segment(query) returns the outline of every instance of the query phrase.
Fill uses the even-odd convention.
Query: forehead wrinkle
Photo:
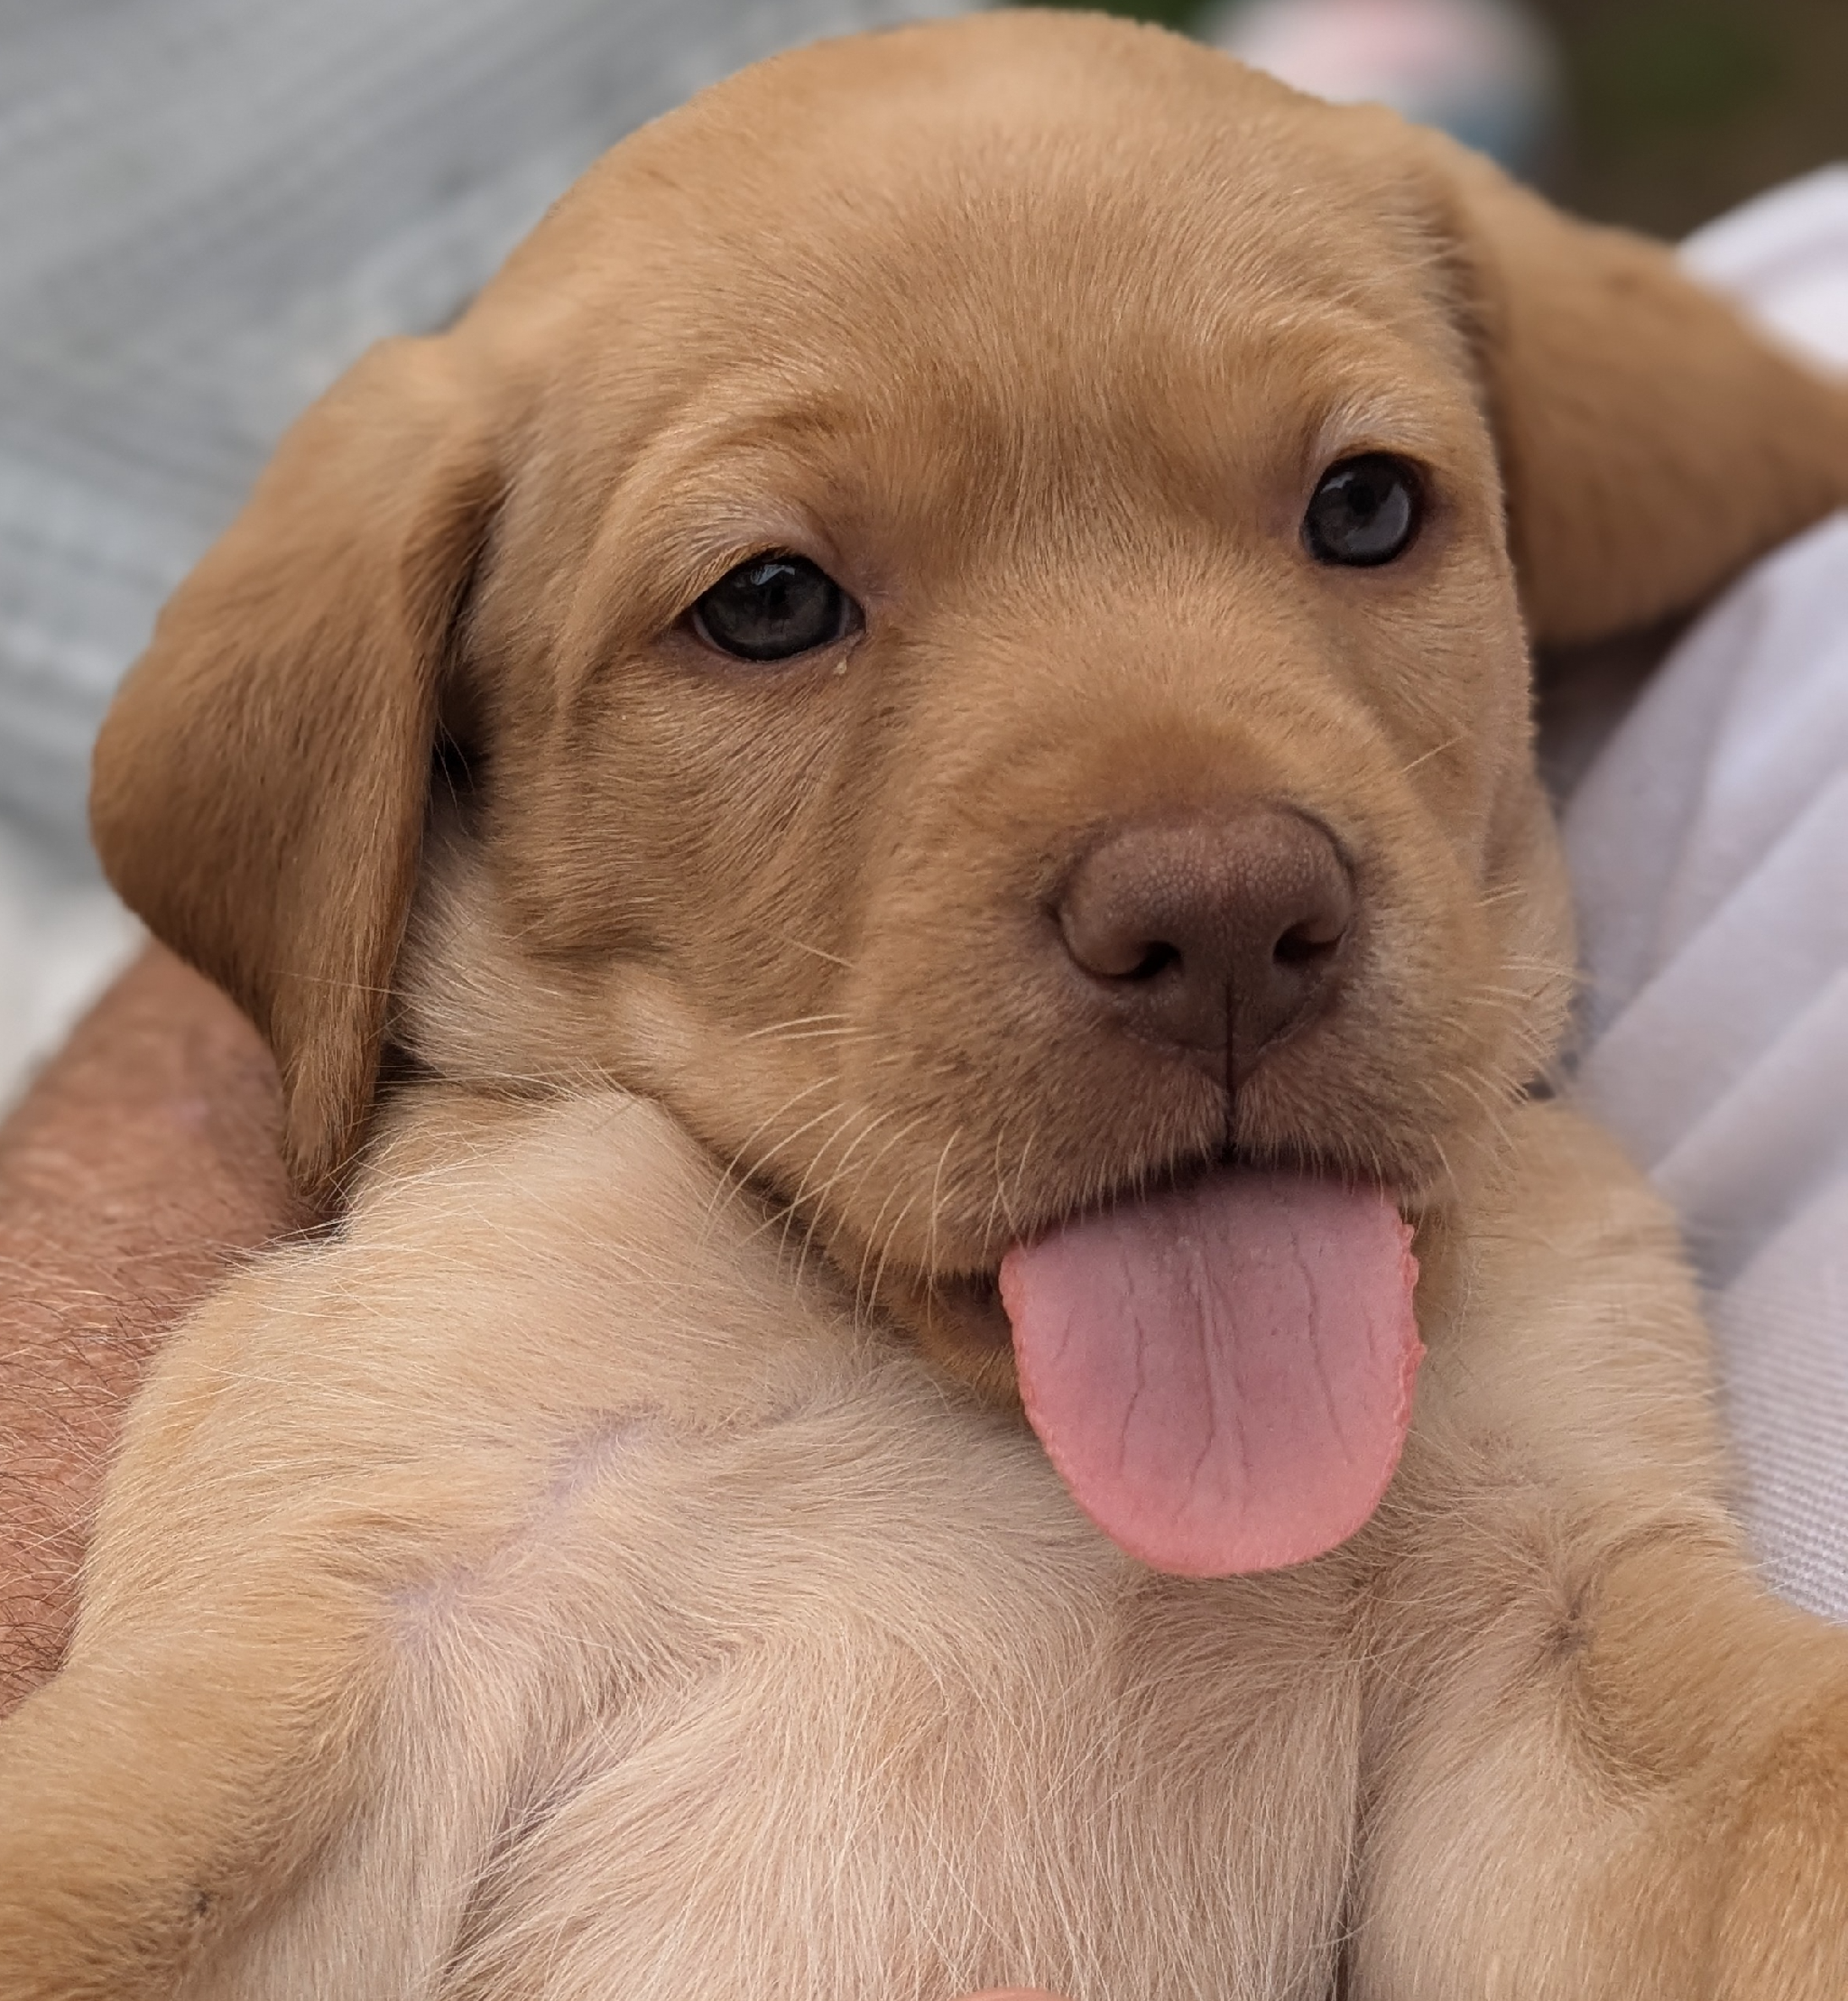
[[[1141,190],[1124,190],[1124,213],[1112,220],[1108,190],[1083,189],[1082,227],[1064,227],[1018,187],[983,185],[930,203],[908,229],[831,245],[845,289],[793,318],[783,337],[805,369],[852,375],[864,426],[915,424],[922,416],[1005,456],[1036,450],[1046,439],[1123,425],[1140,411],[1160,422],[1200,395],[1232,412],[1276,360],[1296,375],[1330,350],[1355,358],[1394,352],[1423,375],[1451,329],[1426,292],[1395,270],[1323,269],[1268,227],[1231,230],[1206,202],[1190,201],[1152,215]],[[880,337],[874,369],[853,333],[869,324]]]

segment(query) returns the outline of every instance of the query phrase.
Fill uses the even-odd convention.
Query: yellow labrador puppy
[[[929,2001],[1015,1979],[1087,2000],[1837,2001],[1848,1989],[1848,1639],[1766,1597],[1729,1520],[1706,1340],[1668,1218],[1608,1144],[1532,1089],[1560,1038],[1571,951],[1557,856],[1529,756],[1528,647],[1632,628],[1694,604],[1752,554],[1848,498],[1848,398],[1766,348],[1643,242],[1569,224],[1459,150],[1378,112],[1330,109],[1152,30],[1022,14],[830,44],[755,69],[624,144],[563,202],[455,329],[378,348],[298,425],[238,522],[172,602],[99,747],[95,824],[111,875],[155,930],[247,1005],[278,1053],[298,1174],[346,1200],[338,1227],[251,1269],[180,1334],[135,1411],[107,1495],[70,1662],[0,1736],[0,1995],[233,2001]]]

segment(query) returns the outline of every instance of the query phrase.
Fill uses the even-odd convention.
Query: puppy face
[[[1386,115],[1329,110],[1169,37],[1095,20],[992,17],[818,49],[748,74],[624,144],[566,200],[451,335],[378,353],[296,431],[246,516],[171,609],[98,753],[98,843],[132,902],[250,1004],[280,1050],[303,1172],[331,1172],[358,1134],[395,981],[394,1036],[428,1069],[497,1088],[556,1089],[605,1077],[658,1097],[739,1175],[789,1207],[800,1237],[959,1372],[1004,1389],[1010,1368],[993,1277],[1007,1247],[1086,1208],[1228,1157],[1377,1180],[1409,1213],[1446,1197],[1556,1039],[1569,954],[1557,869],[1529,755],[1527,626],[1577,637],[1682,604],[1835,495],[1812,441],[1842,402],[1759,347],[1641,246],[1591,238]],[[1664,322],[1696,363],[1610,358],[1609,306]],[[423,848],[432,746],[448,735],[438,836]],[[1732,413],[1681,435],[1717,371]],[[399,948],[420,868],[425,887],[410,951]]]
[[[1212,150],[1161,116],[1172,81],[1086,75],[1086,88],[984,100],[927,79],[846,97],[818,145],[790,128],[673,148],[687,204],[630,226],[568,317],[565,354],[478,580],[464,662],[479,840],[494,893],[438,956],[465,964],[485,910],[519,970],[484,1046],[473,1005],[426,1006],[411,1035],[437,1066],[556,1074],[586,1062],[660,1096],[719,1154],[769,1190],[854,1282],[950,1348],[1000,1331],[987,1284],[1009,1243],[1097,1200],[1232,1153],[1379,1176],[1414,1202],[1545,1050],[1565,955],[1534,836],[1523,643],[1492,444],[1464,339],[1407,203],[1353,185],[1299,107],[1252,83],[1252,115]],[[1385,456],[1417,511],[1402,554],[1369,563],[1317,552],[1304,526],[1330,469]],[[763,662],[728,653],[695,607],[740,565],[712,604],[755,608],[747,566],[766,555],[800,559],[844,594],[791,570],[818,604],[818,643]],[[1302,1006],[1251,991],[1288,977],[1254,961],[1303,946]],[[724,198],[755,165],[772,217]],[[1243,964],[1241,903],[1267,933]]]

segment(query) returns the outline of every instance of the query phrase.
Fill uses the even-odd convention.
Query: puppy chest
[[[1298,1578],[1197,1587],[1141,1574],[1111,1552],[1025,1456],[980,1451],[947,1468],[905,1455],[871,1479],[843,1448],[780,1488],[728,1460],[649,1478],[612,1464],[588,1482],[497,1580],[479,1579],[440,1613],[443,1644],[412,1635],[420,1698],[439,1714],[506,1719],[505,1783],[447,1993],[940,1996],[1029,1979],[1074,1997],[1326,1995],[1353,1828],[1357,1694],[1334,1596]],[[550,1940],[541,1986],[527,1959],[536,1936]]]

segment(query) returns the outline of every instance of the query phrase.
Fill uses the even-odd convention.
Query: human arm
[[[105,1467],[125,1404],[162,1337],[237,1257],[310,1219],[289,1189],[277,1150],[280,1104],[273,1063],[253,1028],[217,990],[160,948],[151,947],[105,996],[0,1130],[0,1715],[56,1668],[76,1613],[78,1567]]]

